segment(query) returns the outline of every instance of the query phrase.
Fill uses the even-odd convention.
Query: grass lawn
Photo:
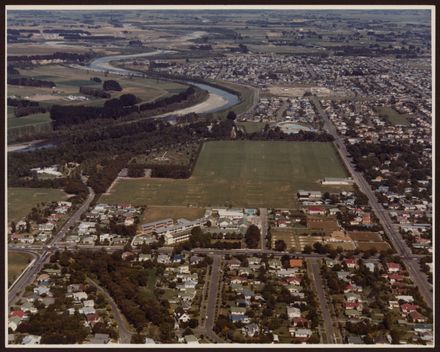
[[[237,125],[243,127],[247,133],[251,134],[252,133],[259,132],[263,129],[266,124],[267,123],[257,122],[253,122],[247,121],[245,122],[237,122]]]
[[[151,222],[159,220],[166,218],[171,218],[176,221],[179,218],[186,218],[190,220],[194,220],[203,216],[205,211],[203,208],[190,207],[180,206],[153,206],[146,209],[143,215],[143,223]]]
[[[241,95],[241,101],[237,104],[229,108],[224,111],[219,111],[213,115],[219,116],[220,115],[226,117],[227,113],[232,110],[238,115],[239,115],[247,111],[252,107],[254,100],[254,92],[255,88],[248,86],[228,82],[212,80],[206,80],[221,86],[231,89],[240,93]]]
[[[401,114],[392,108],[390,107],[377,107],[376,109],[379,115],[385,117],[391,124],[396,125],[409,125],[410,123],[408,119],[411,116],[408,114]]]
[[[31,126],[35,125],[46,124],[50,125],[51,123],[50,115],[47,111],[47,113],[39,113],[21,117],[17,118],[17,117],[8,116],[7,122],[8,128],[8,129],[19,128],[26,126]],[[8,114],[9,116],[9,112],[8,110]]]
[[[27,266],[33,258],[32,255],[26,253],[14,252],[10,251],[12,252],[8,252],[8,286],[13,283],[22,272]]]
[[[12,187],[8,187],[8,222],[13,221],[18,221],[26,216],[31,210],[35,206],[39,203],[52,201],[65,200],[67,197],[66,193],[59,189],[45,188],[34,188]]]
[[[220,141],[205,143],[199,157],[192,176],[188,179],[162,179],[156,178],[133,180],[119,180],[108,195],[102,196],[100,201],[111,203],[129,202],[135,205],[190,205],[198,207],[213,206],[274,207],[297,207],[296,192],[300,189],[331,191],[342,189],[350,189],[351,187],[322,186],[318,180],[327,177],[341,177],[348,176],[331,143],[271,141]]]

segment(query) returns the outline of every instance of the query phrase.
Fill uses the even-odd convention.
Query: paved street
[[[216,310],[217,300],[219,292],[219,282],[223,274],[220,272],[221,266],[222,257],[218,255],[214,255],[211,274],[208,291],[207,306],[206,313],[207,317],[205,321],[204,326],[206,330],[205,332],[208,337],[212,340],[220,343],[224,341],[218,337],[214,332],[213,329],[216,316]]]
[[[267,212],[268,214],[267,208],[260,208],[261,229],[261,238],[260,242],[261,250],[265,250],[266,248],[266,240],[268,231],[268,227]]]
[[[105,296],[106,300],[110,303],[113,313],[114,318],[117,322],[119,335],[119,343],[130,343],[132,335],[135,334],[131,327],[124,316],[120,311],[117,305],[113,299],[106,290],[93,280],[87,277],[87,281],[89,282],[99,290]]]
[[[87,210],[95,195],[94,191],[89,186],[89,195],[83,204],[61,228],[54,236],[47,246],[43,246],[41,255],[35,262],[33,266],[29,267],[19,280],[11,287],[8,293],[8,304],[11,305],[14,303],[26,286],[30,284],[42,268],[45,263],[50,257],[51,249],[57,246],[57,241],[63,237],[69,229],[69,227],[75,224],[79,220],[81,215]]]
[[[333,324],[333,320],[330,313],[325,294],[324,283],[323,283],[320,271],[320,266],[318,260],[310,258],[306,260],[307,264],[308,271],[309,277],[315,287],[315,290],[317,294],[321,313],[323,321],[326,334],[325,338],[324,343],[328,344],[332,344],[336,343],[336,338],[334,329]]]
[[[403,260],[410,276],[415,285],[419,288],[421,294],[428,306],[432,309],[433,303],[431,288],[432,290],[432,285],[428,282],[424,273],[420,271],[420,266],[415,263],[412,256],[411,251],[394,227],[391,219],[388,213],[377,200],[375,195],[370,186],[361,173],[355,170],[347,151],[345,145],[339,136],[335,127],[326,114],[317,98],[312,98],[320,115],[324,122],[324,129],[335,138],[334,143],[344,164],[345,164],[351,175],[361,191],[367,196],[370,204],[374,212],[378,218],[397,253]]]

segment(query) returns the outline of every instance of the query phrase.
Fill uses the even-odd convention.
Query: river
[[[194,112],[195,113],[206,113],[220,111],[228,108],[239,103],[239,99],[237,95],[231,93],[216,87],[206,84],[183,80],[179,80],[179,82],[190,84],[204,90],[208,91],[209,95],[206,100],[193,106],[156,116],[159,117],[173,115],[182,115]],[[87,69],[95,71],[107,72],[115,74],[127,76],[130,75],[144,78],[145,74],[127,69],[116,67],[111,64],[112,62],[141,57],[155,56],[162,54],[174,53],[176,51],[168,50],[156,50],[150,52],[125,55],[116,55],[101,57],[94,60],[87,66]]]

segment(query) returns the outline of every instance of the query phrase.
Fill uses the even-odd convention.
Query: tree
[[[122,91],[122,88],[118,82],[114,80],[105,80],[103,84],[103,90],[107,91],[109,90],[118,91]]]
[[[257,248],[259,243],[261,234],[259,228],[255,225],[251,224],[248,228],[245,235],[245,241],[248,247],[251,248]]]
[[[279,240],[275,241],[275,250],[280,251],[285,251],[287,247],[285,242],[282,240]]]
[[[309,245],[305,245],[303,251],[305,254],[310,254],[312,251],[312,247]]]
[[[233,111],[229,111],[227,115],[227,119],[230,120],[234,121],[236,118],[237,117],[235,112]]]

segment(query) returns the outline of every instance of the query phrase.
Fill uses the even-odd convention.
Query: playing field
[[[179,206],[154,206],[152,207],[148,207],[144,212],[143,216],[142,223],[146,223],[160,220],[166,218],[171,218],[174,220],[181,218],[185,218],[189,220],[194,220],[203,217],[205,210],[204,208],[189,207]]]
[[[296,193],[299,189],[314,190],[335,190],[348,188],[322,186],[318,180],[327,177],[343,177],[347,175],[331,143],[297,142],[273,141],[268,142],[252,141],[220,141],[205,143],[200,154],[192,177],[186,180],[162,179],[118,180],[108,195],[101,197],[101,202],[129,202],[136,205],[173,205],[212,206],[275,207],[296,207]]]
[[[66,193],[58,189],[42,188],[8,187],[8,222],[14,221],[18,221],[27,215],[31,210],[34,207],[39,203],[62,200],[66,200]]]
[[[409,125],[410,123],[408,119],[408,118],[412,117],[408,114],[402,114],[398,112],[392,108],[388,107],[379,107],[378,106],[377,111],[379,115],[385,117],[391,124],[396,125]]]
[[[14,282],[17,278],[30,262],[32,259],[32,255],[26,253],[12,252],[8,252],[8,286]]]

